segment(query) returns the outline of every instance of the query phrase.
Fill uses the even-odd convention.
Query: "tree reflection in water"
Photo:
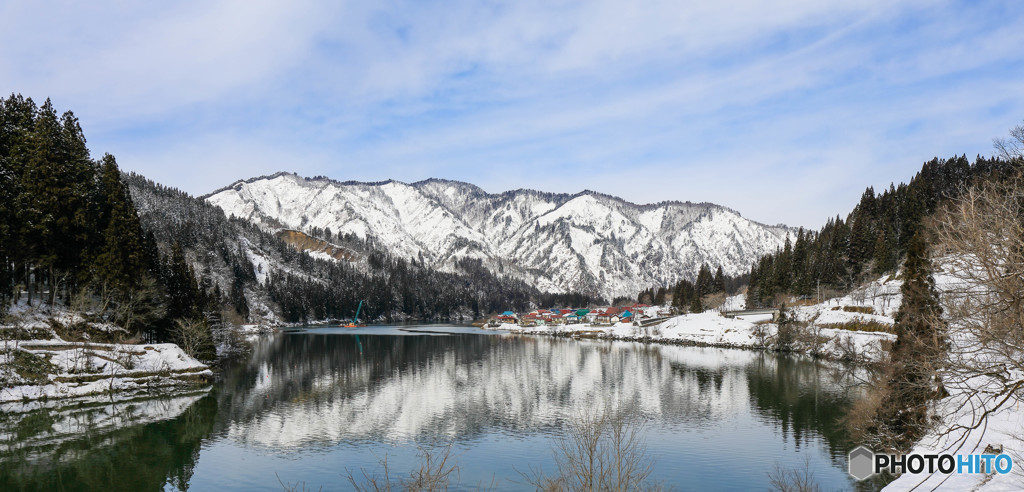
[[[557,338],[458,334],[452,336],[364,334],[357,337],[312,330],[261,339],[249,359],[225,366],[213,392],[182,407],[180,415],[113,429],[84,426],[57,441],[45,438],[55,427],[51,411],[3,421],[8,448],[0,448],[0,484],[4,490],[163,489],[166,484],[179,489],[233,486],[275,489],[278,472],[285,481],[301,480],[315,486],[340,483],[345,467],[375,466],[373,453],[392,452],[396,464],[415,455],[417,445],[454,442],[461,470],[481,470],[481,477],[465,473],[462,480],[490,482],[494,470],[501,490],[518,477],[516,470],[551,462],[550,447],[583,408],[632,408],[648,423],[646,438],[655,463],[654,478],[670,484],[696,483],[715,472],[726,488],[762,487],[775,464],[801,463],[810,452],[826,487],[852,487],[845,473],[845,454],[851,447],[837,422],[854,397],[845,387],[850,377],[833,365],[762,352]],[[238,469],[212,464],[248,461],[251,468]],[[728,460],[741,459],[747,466],[737,471]]]
[[[187,489],[199,454],[200,445],[212,432],[217,412],[217,398],[204,392],[187,396],[127,402],[115,404],[91,403],[84,406],[44,409],[18,414],[4,414],[5,426],[11,420],[18,420],[17,426],[23,427],[26,422],[42,422],[13,441],[5,442],[0,458],[0,490],[48,490],[52,491],[101,490],[162,490],[167,482],[181,489]]]

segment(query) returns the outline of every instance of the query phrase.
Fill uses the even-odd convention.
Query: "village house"
[[[525,315],[519,320],[519,325],[523,327],[544,326],[546,323],[544,318],[540,315],[535,312],[530,313]]]
[[[595,320],[596,324],[614,324],[619,322],[619,314],[622,309],[615,307],[608,307],[600,311]]]

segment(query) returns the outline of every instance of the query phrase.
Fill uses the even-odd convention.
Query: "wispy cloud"
[[[1024,5],[1014,2],[905,1],[829,2],[814,1],[666,2],[652,1],[383,2],[175,2],[167,4],[75,3],[12,3],[0,7],[0,77],[13,91],[37,98],[52,97],[58,107],[72,109],[81,117],[94,152],[114,152],[122,166],[194,193],[204,193],[237,179],[281,169],[348,179],[412,181],[434,176],[467,180],[494,192],[521,187],[572,192],[588,187],[641,203],[670,199],[720,202],[763,222],[816,226],[853,206],[864,187],[908,179],[922,162],[936,155],[990,153],[990,141],[1024,116],[1024,30]]]

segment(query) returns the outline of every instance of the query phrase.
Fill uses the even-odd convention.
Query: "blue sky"
[[[59,110],[72,109],[81,120],[94,155],[114,154],[122,168],[199,195],[241,179],[282,170],[343,180],[418,180],[435,177],[468,181],[492,193],[520,187],[571,193],[591,188],[642,204],[672,199],[721,203],[761,222],[820,227],[829,216],[848,213],[868,184],[878,188],[909,179],[928,158],[992,153],[991,141],[1024,120],[1024,2],[862,1],[728,1],[517,1],[209,2],[9,2],[0,4],[0,89],[42,100],[50,96]]]

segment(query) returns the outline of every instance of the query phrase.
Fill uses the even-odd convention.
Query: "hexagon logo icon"
[[[873,475],[873,470],[874,452],[865,446],[859,446],[848,453],[848,471],[851,476],[858,480],[863,480]]]

